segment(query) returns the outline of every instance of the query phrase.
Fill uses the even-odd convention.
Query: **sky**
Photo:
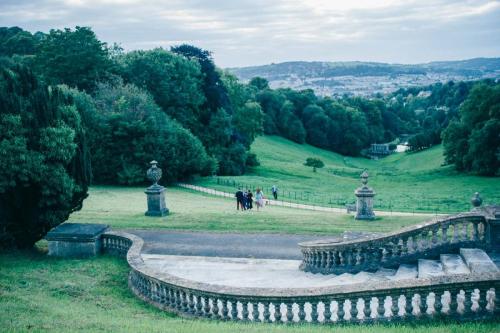
[[[211,51],[217,65],[221,67],[237,67],[302,60],[307,61],[373,61],[393,63],[419,63],[441,60],[457,60],[478,57],[500,57],[500,1],[420,0],[350,0],[346,1],[324,0],[159,0],[0,0],[0,26],[18,26],[32,32],[79,26],[90,26],[101,40],[111,44],[115,42],[121,45],[125,50],[148,49],[189,43]]]

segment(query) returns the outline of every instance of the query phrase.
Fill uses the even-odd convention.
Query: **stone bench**
[[[108,225],[98,224],[70,223],[63,223],[50,231],[45,238],[48,242],[49,256],[64,257],[88,257],[95,256],[101,252],[102,243],[101,239],[101,235],[108,229]]]

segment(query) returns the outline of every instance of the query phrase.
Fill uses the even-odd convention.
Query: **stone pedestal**
[[[355,219],[360,220],[375,220],[375,215],[373,211],[373,199],[376,193],[373,190],[373,189],[367,186],[368,178],[368,174],[366,171],[361,174],[362,183],[363,185],[359,188],[355,190],[355,196],[357,197],[356,206],[356,214]]]
[[[99,224],[69,223],[63,223],[49,232],[45,238],[48,242],[49,256],[66,257],[90,257],[95,256],[101,252],[101,235],[105,232],[108,227],[107,225]]]
[[[165,199],[165,187],[156,184],[149,187],[145,190],[147,197],[147,201],[148,209],[145,214],[147,216],[164,216],[168,215],[169,211],[166,206]]]

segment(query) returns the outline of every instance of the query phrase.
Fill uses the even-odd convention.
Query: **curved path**
[[[279,206],[299,209],[319,211],[339,213],[342,214],[348,214],[345,208],[329,207],[314,205],[303,204],[285,201],[269,199],[266,199],[268,205]],[[182,183],[177,183],[178,186],[196,191],[218,196],[229,198],[234,198],[234,193],[225,192],[205,187],[190,184]],[[444,216],[449,214],[422,213],[420,212],[417,213],[413,212],[383,211],[374,210],[375,214],[379,216]]]

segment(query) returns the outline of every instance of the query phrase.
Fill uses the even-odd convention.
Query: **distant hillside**
[[[275,88],[288,87],[296,89],[312,89],[320,95],[340,95],[347,94],[368,96],[377,93],[389,93],[400,88],[428,85],[438,82],[473,80],[485,78],[500,78],[500,58],[476,58],[462,61],[443,61],[412,65],[354,61],[350,62],[307,62],[303,61],[287,62],[275,64],[227,69],[245,82],[258,75],[270,81],[271,87]]]

